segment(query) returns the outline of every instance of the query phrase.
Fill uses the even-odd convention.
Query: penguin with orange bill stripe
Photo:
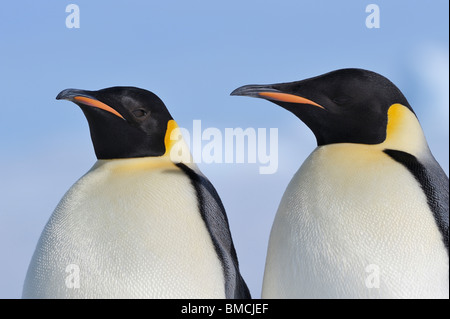
[[[190,154],[179,157],[171,156],[173,148],[183,143],[177,130],[177,126],[163,102],[154,93],[134,87],[114,87],[96,91],[69,89],[62,91],[56,98],[72,101],[80,106],[88,121],[92,140],[98,160],[88,173],[76,182],[63,197],[50,218],[41,235],[28,270],[23,291],[23,298],[250,298],[249,291],[240,273],[237,258],[224,208],[215,188],[190,159]]]
[[[449,298],[449,179],[431,153],[416,114],[400,90],[388,79],[376,73],[360,69],[342,69],[302,81],[269,85],[249,85],[236,89],[231,95],[256,97],[268,100],[293,113],[312,130],[319,145],[305,161],[292,179],[283,196],[271,230],[262,293],[262,298]]]

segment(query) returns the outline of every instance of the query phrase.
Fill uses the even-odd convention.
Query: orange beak
[[[278,90],[269,85],[247,85],[239,88],[235,90],[230,94],[233,96],[247,96],[251,97],[262,98],[273,101],[286,102],[290,103],[303,104],[307,104],[315,106],[325,110],[325,108],[319,104],[313,101],[303,97],[293,94],[285,93]]]
[[[103,110],[107,111],[125,120],[123,116],[118,112],[114,109],[106,104],[95,99],[90,98],[82,96],[75,96],[73,99],[76,101],[78,101],[83,104],[86,105],[102,109]]]
[[[67,89],[60,92],[56,98],[58,100],[62,100],[62,99],[89,106],[101,109],[106,111],[124,120],[126,119],[117,111],[108,105],[96,99],[95,94],[93,97],[92,94],[94,92],[76,89]]]
[[[324,109],[322,106],[310,100],[296,95],[284,93],[272,92],[261,92],[259,93],[258,93],[261,97],[277,101],[294,103],[305,104],[309,104]]]

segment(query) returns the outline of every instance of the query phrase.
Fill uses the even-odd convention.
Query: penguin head
[[[393,105],[401,105],[408,114],[415,116],[413,110],[400,90],[388,79],[376,73],[360,69],[341,69],[319,76],[296,82],[267,85],[249,85],[241,87],[232,92],[231,95],[246,96],[262,98],[275,103],[295,114],[299,118],[313,131],[319,146],[338,143],[381,144],[386,140],[388,128],[388,113]]]
[[[97,158],[102,159],[110,159],[144,157],[151,156],[163,156],[166,152],[166,136],[175,123],[161,99],[153,93],[146,90],[134,87],[112,87],[96,91],[72,89],[66,89],[59,93],[56,99],[63,99],[71,101],[80,106],[88,121],[92,140]]]

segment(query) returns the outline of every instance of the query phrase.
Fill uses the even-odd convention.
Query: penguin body
[[[47,297],[62,298],[74,297],[85,298],[119,298],[123,297],[152,298],[225,298],[224,285],[225,281],[220,262],[214,250],[214,246],[199,212],[197,196],[188,176],[168,159],[143,158],[139,159],[123,159],[112,161],[100,161],[66,193],[50,219],[42,235],[30,270],[32,274],[46,274],[42,277],[32,275],[24,293],[32,292],[31,297],[43,298]],[[77,265],[80,270],[79,276],[80,288],[70,289],[65,286],[65,280],[70,274],[65,272],[68,265]]]
[[[449,298],[448,221],[448,178],[430,152],[418,120],[405,98],[388,80],[372,72],[358,69],[344,69],[304,81],[267,86],[247,86],[237,90],[234,94],[267,98],[294,113],[312,129],[318,141],[318,146],[302,165],[289,184],[280,203],[270,235],[262,293],[262,298]],[[378,98],[371,92],[377,91]]]
[[[159,156],[126,157],[126,152],[122,152],[123,157],[104,159],[102,155],[121,151],[120,136],[116,141],[117,148],[111,143],[111,149],[95,147],[99,159],[88,173],[74,184],[59,203],[42,233],[28,271],[23,293],[24,298],[248,298],[248,290],[240,274],[225,211],[218,195],[211,183],[203,176],[194,163],[175,161],[169,154],[175,143],[169,138],[177,126],[172,119],[167,118],[162,136],[164,140]],[[98,117],[107,117],[118,125],[124,125],[123,120],[106,108],[98,110],[95,105],[99,95],[95,94],[82,102],[85,113],[94,111]],[[130,99],[136,92],[134,88],[123,90],[116,88],[113,93],[119,90],[120,99]],[[93,123],[88,114],[92,133],[97,129],[99,118]],[[96,147],[95,138],[105,148],[103,136],[92,136]],[[148,110],[158,120],[156,112],[163,112],[160,105],[156,110]],[[133,141],[129,139],[122,147],[130,148]],[[69,98],[83,94],[75,91]],[[133,122],[128,118],[126,126]],[[141,116],[144,111],[134,112]],[[215,221],[215,225],[210,225],[211,219]],[[140,152],[146,149],[139,145]],[[120,115],[126,113],[121,109]]]
[[[440,298],[448,296],[448,255],[440,233],[437,229],[435,220],[420,185],[406,168],[381,152],[373,151],[364,146],[345,144],[337,144],[316,149],[303,164],[290,183],[282,199],[272,228],[264,278],[262,298]],[[380,276],[376,280],[378,284],[371,281],[372,276]]]

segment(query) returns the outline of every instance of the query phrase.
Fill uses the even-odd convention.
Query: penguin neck
[[[420,160],[426,161],[432,156],[422,129],[416,115],[410,109],[403,105],[399,104],[393,104],[388,111],[388,118],[386,130],[386,138],[382,143],[376,144],[342,143],[330,144],[319,146],[315,149],[320,153],[325,150],[333,152],[336,160],[340,159],[345,162],[346,161],[351,162],[357,160],[366,159],[370,161],[376,158],[377,154],[384,154],[384,150],[394,150],[408,153]]]
[[[164,156],[160,156],[158,157],[140,157],[134,158],[112,159],[99,159],[94,165],[91,170],[91,171],[104,169],[114,171],[138,171],[160,169],[165,169],[173,167],[174,163],[168,157]]]
[[[195,166],[187,144],[185,141],[177,124],[174,120],[168,121],[164,142],[166,150],[162,156],[154,156],[130,158],[108,159],[98,159],[92,169],[93,170],[99,168],[105,168],[117,170],[140,170],[165,168],[172,167],[176,164],[183,163],[191,167]]]
[[[386,140],[382,143],[375,146],[383,148],[381,150],[389,149],[401,151],[411,154],[418,158],[428,155],[430,152],[427,142],[420,124],[415,114],[405,106],[401,104],[393,104],[388,111],[388,120],[386,132]]]

